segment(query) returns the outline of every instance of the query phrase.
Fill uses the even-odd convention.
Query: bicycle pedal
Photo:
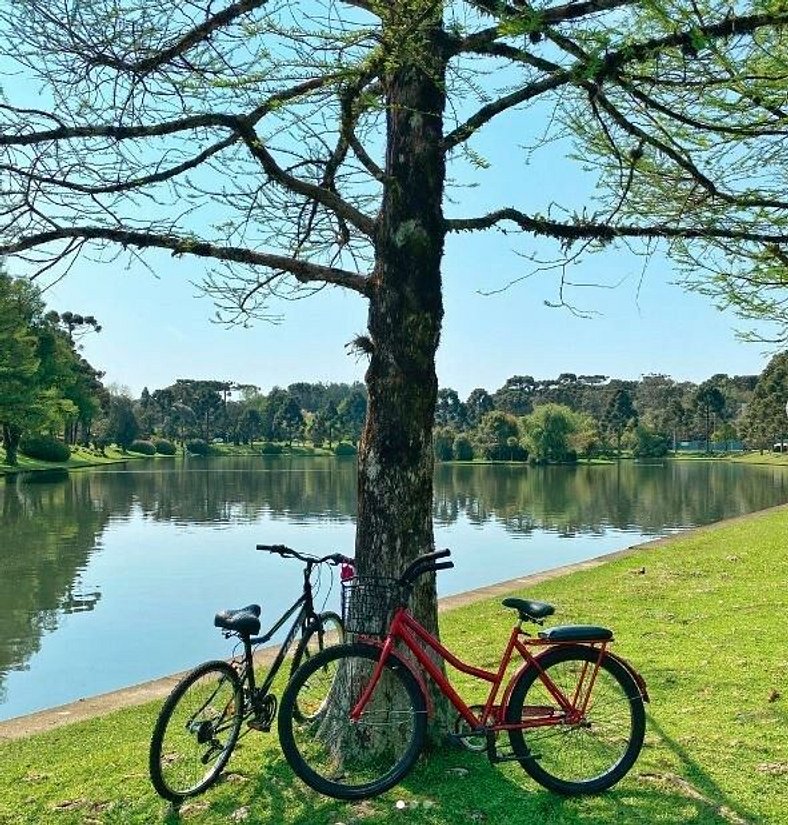
[[[520,758],[512,751],[499,751],[496,744],[496,733],[493,731],[487,731],[486,753],[491,764],[516,761],[521,763],[527,761],[533,761],[539,758],[530,752],[525,758]]]

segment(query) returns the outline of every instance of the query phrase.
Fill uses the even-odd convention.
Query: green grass
[[[122,453],[117,447],[107,447],[103,456],[95,451],[81,447],[72,447],[72,457],[66,462],[48,462],[34,459],[19,453],[17,466],[12,466],[5,462],[5,451],[0,446],[0,476],[22,472],[65,469],[70,470],[115,463],[132,460],[149,458],[162,459],[173,458],[169,456],[147,456],[135,453]],[[260,443],[251,447],[247,445],[213,444],[211,448],[211,456],[260,456]],[[316,448],[309,445],[294,444],[289,446],[285,444],[281,455],[306,456],[334,456],[334,451],[327,448]],[[182,455],[179,448],[178,456]]]
[[[5,463],[5,451],[0,447],[0,475],[31,471],[53,470],[62,469],[70,470],[140,459],[150,457],[132,453],[123,453],[115,447],[108,447],[103,456],[94,451],[81,447],[72,447],[72,456],[67,462],[48,462],[31,458],[22,454],[18,454],[18,463],[15,467]]]
[[[0,823],[271,823],[275,825],[361,825],[392,822],[425,825],[487,823],[496,825],[621,823],[687,825],[718,823],[788,823],[788,646],[786,642],[788,559],[788,509],[783,508],[694,532],[593,569],[549,581],[519,593],[555,602],[559,621],[605,623],[616,629],[617,651],[637,665],[647,680],[651,697],[645,750],[629,775],[615,788],[595,798],[562,799],[533,784],[517,766],[492,767],[485,758],[448,747],[425,757],[402,785],[374,800],[352,806],[320,797],[292,777],[273,734],[252,733],[242,740],[223,781],[176,813],[154,795],[147,781],[147,747],[157,705],[124,710],[94,721],[60,728],[45,735],[0,745]],[[442,615],[443,635],[450,645],[480,665],[492,665],[512,620],[496,599],[463,607]]]
[[[784,466],[788,464],[788,453],[774,453],[767,451],[762,453],[758,451],[751,451],[751,452],[735,455],[731,460],[738,463],[765,464]]]

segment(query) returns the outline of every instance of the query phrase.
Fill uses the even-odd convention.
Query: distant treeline
[[[530,376],[513,376],[492,393],[478,387],[463,401],[451,387],[439,390],[435,419],[435,449],[438,460],[483,458],[493,460],[571,461],[583,457],[630,452],[637,456],[659,456],[689,441],[704,450],[737,448],[743,444],[756,449],[772,448],[788,427],[784,406],[788,393],[787,353],[776,356],[761,376],[730,376],[718,373],[702,383],[678,382],[665,375],[647,375],[634,382],[600,375],[561,374],[557,378],[537,380]],[[167,387],[143,392],[138,399],[112,394],[102,437],[124,446],[136,439],[163,437],[179,441],[223,442],[237,444],[310,442],[316,446],[332,447],[341,441],[357,443],[365,420],[367,399],[364,384],[298,382],[263,394],[254,386],[235,382],[182,379]]]
[[[13,278],[0,269],[0,423],[7,462],[14,463],[17,450],[44,460],[65,460],[70,444],[82,443],[101,450],[110,443],[144,452],[174,453],[176,442],[195,452],[205,452],[212,443],[277,445],[308,442],[333,449],[358,442],[366,418],[367,396],[364,384],[298,382],[263,393],[254,385],[235,381],[181,379],[167,387],[143,390],[139,398],[103,387],[102,374],[80,356],[78,341],[81,334],[101,331],[95,317],[46,311],[38,289],[27,281]],[[482,458],[496,460],[566,461],[629,452],[637,456],[659,456],[689,441],[704,450],[739,448],[770,449],[788,439],[785,404],[788,399],[788,352],[775,356],[761,375],[730,376],[718,373],[699,384],[675,381],[667,375],[651,374],[633,382],[607,376],[564,373],[551,380],[516,374],[493,392],[477,387],[464,400],[452,388],[439,389],[435,417],[435,452],[438,460]]]

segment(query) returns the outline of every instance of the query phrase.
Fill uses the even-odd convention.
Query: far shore
[[[103,455],[94,450],[82,447],[72,448],[72,457],[66,462],[45,462],[19,454],[19,463],[15,467],[4,462],[4,452],[0,446],[0,477],[32,472],[67,472],[143,460],[163,461],[191,457],[180,449],[175,456],[158,455],[149,456],[131,452],[124,452],[114,446],[106,449]],[[643,463],[651,464],[666,461],[723,461],[761,465],[788,466],[788,453],[749,451],[738,453],[671,453],[658,458],[642,459]],[[272,457],[335,457],[334,451],[309,445],[282,445],[283,451]],[[271,457],[261,452],[260,446],[226,445],[212,446],[212,454],[207,458],[218,457],[247,456]],[[534,466],[527,462],[499,460],[474,459],[470,461],[448,461],[439,463],[451,466]],[[579,460],[570,464],[549,466],[579,466],[610,465],[620,461],[641,461],[625,454],[619,458],[606,456]]]

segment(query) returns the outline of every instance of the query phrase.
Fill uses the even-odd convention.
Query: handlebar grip
[[[275,553],[281,556],[289,556],[294,555],[294,551],[283,545],[273,545],[257,544],[255,549]]]
[[[414,569],[410,576],[410,580],[413,581],[426,573],[453,568],[455,563],[451,562],[443,562],[437,563],[430,561],[428,561]]]
[[[355,563],[354,559],[343,555],[339,553],[335,553],[325,558],[337,564],[348,564],[355,567]]]
[[[418,557],[404,570],[400,577],[401,582],[414,578],[414,574],[419,566],[425,563],[449,556],[451,552],[448,548],[442,550],[431,552]]]

